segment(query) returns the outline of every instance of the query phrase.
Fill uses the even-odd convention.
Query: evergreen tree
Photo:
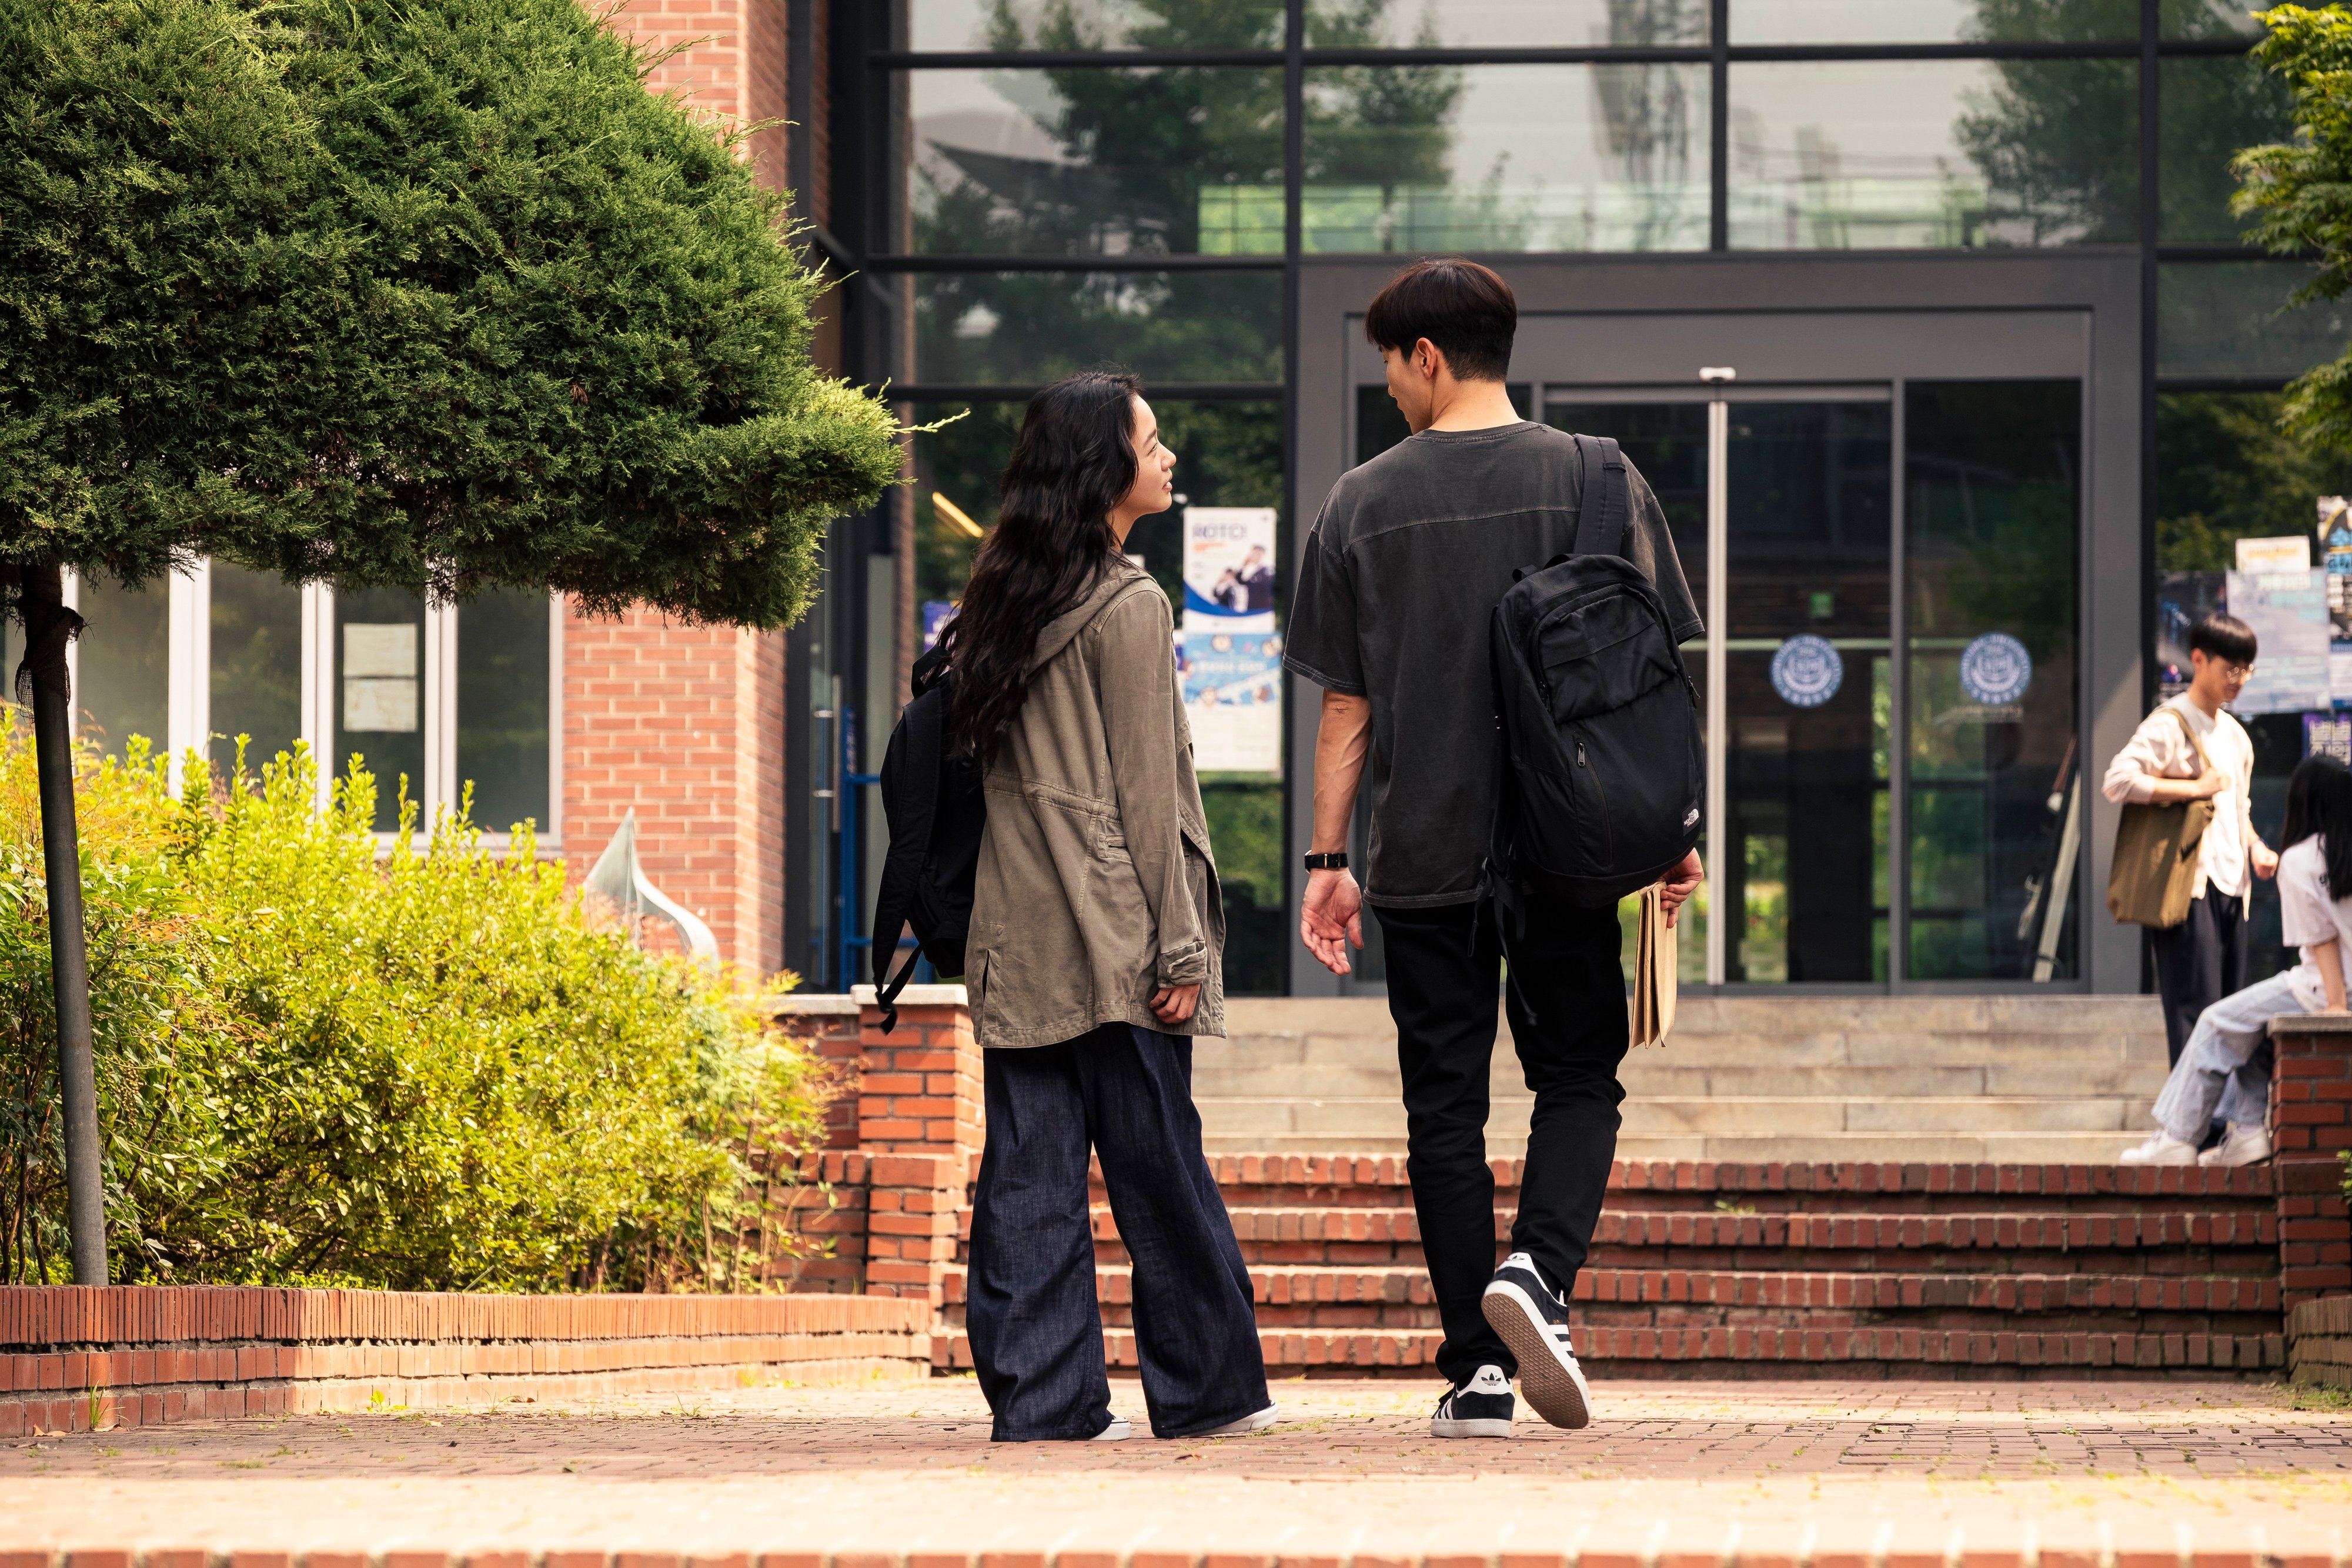
[[[884,406],[820,375],[808,363],[812,277],[783,239],[782,199],[756,185],[736,143],[643,86],[646,57],[569,0],[344,0],[248,10],[223,0],[16,0],[0,13],[0,575],[14,580],[37,736],[78,1281],[106,1279],[74,829],[65,649],[79,621],[61,601],[62,570],[137,584],[204,554],[293,577],[464,597],[492,587],[564,591],[592,612],[643,601],[689,620],[777,627],[806,607],[824,520],[869,501],[897,473],[896,428]]]

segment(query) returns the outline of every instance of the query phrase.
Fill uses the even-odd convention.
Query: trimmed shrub
[[[829,1082],[812,1057],[766,1027],[744,977],[638,951],[568,892],[561,864],[539,861],[528,831],[493,854],[461,812],[436,821],[421,847],[409,804],[387,851],[371,831],[376,784],[356,767],[318,810],[312,760],[302,751],[215,781],[192,758],[180,799],[167,789],[163,762],[134,743],[123,761],[81,758],[79,803],[110,1223],[119,1280],[483,1291],[762,1289],[779,1256],[761,1222],[762,1188],[786,1152],[815,1137]],[[0,734],[0,1281],[65,1279],[65,1210],[47,935],[30,737],[17,725]]]

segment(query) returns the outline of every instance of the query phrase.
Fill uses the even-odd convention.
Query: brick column
[[[2338,1155],[2352,1147],[2352,1015],[2294,1015],[2273,1018],[2270,1029],[2276,1054],[2269,1109],[2280,1239],[2282,1305],[2290,1312],[2305,1300],[2352,1292],[2352,1224],[2343,1195],[2345,1169]]]
[[[809,1041],[819,1057],[842,1078],[843,1091],[828,1107],[826,1117],[826,1148],[845,1150],[858,1147],[859,1081],[863,1050],[859,1005],[855,998],[839,994],[788,993],[766,998],[766,1009],[782,1030],[793,1038]]]
[[[857,1109],[858,1145],[870,1154],[887,1152],[961,1157],[979,1149],[982,1140],[982,1058],[971,1028],[966,988],[959,984],[908,987],[898,998],[898,1027],[885,1036],[873,987],[857,986],[853,993],[860,1010],[861,1074]]]

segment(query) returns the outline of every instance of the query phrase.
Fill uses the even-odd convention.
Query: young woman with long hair
[[[962,605],[940,638],[955,682],[948,743],[982,766],[987,808],[965,957],[973,1027],[984,1054],[986,1144],[975,1193],[966,1309],[971,1348],[998,1440],[1125,1438],[1130,1424],[1110,1413],[1089,1219],[1088,1151],[1094,1151],[1133,1272],[1132,1309],[1143,1390],[1154,1434],[1167,1438],[1255,1430],[1272,1422],[1247,1272],[1206,1158],[1191,1089],[1191,1035],[1222,1033],[1222,906],[1173,659],[1171,608],[1155,580],[1122,553],[1133,523],[1171,505],[1173,463],[1135,377],[1094,371],[1057,382],[1030,402],[1003,481],[999,518],[980,549]]]
[[[2273,1015],[2347,1011],[2347,970],[2352,970],[2352,771],[2330,757],[2312,756],[2297,766],[2289,779],[2277,876],[2284,942],[2300,949],[2296,967],[2214,1002],[2202,1012],[2153,1108],[2159,1130],[2123,1156],[2124,1164],[2237,1166],[2269,1159],[2273,1149],[2265,1125],[2272,1054],[2266,1026]],[[2217,1108],[2228,1129],[2221,1143],[2199,1154]]]

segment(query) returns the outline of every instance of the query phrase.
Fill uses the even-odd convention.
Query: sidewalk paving
[[[1426,1433],[1435,1384],[1292,1382],[1276,1385],[1285,1422],[1253,1438],[1160,1442],[1145,1436],[1139,1385],[1115,1382],[1115,1404],[1139,1429],[1128,1444],[989,1445],[985,1406],[969,1377],[850,1389],[771,1388],[545,1406],[252,1420],[23,1439],[0,1448],[0,1568],[121,1566],[142,1549],[152,1568],[196,1568],[189,1548],[233,1568],[360,1568],[342,1553],[386,1554],[381,1568],[662,1568],[697,1556],[770,1568],[1635,1568],[1797,1565],[1822,1568],[2157,1568],[2344,1563],[2352,1531],[2352,1411],[2300,1408],[2279,1388],[2222,1384],[1601,1383],[1591,1430],[1560,1433],[1524,1416],[1513,1441],[1439,1443]]]

